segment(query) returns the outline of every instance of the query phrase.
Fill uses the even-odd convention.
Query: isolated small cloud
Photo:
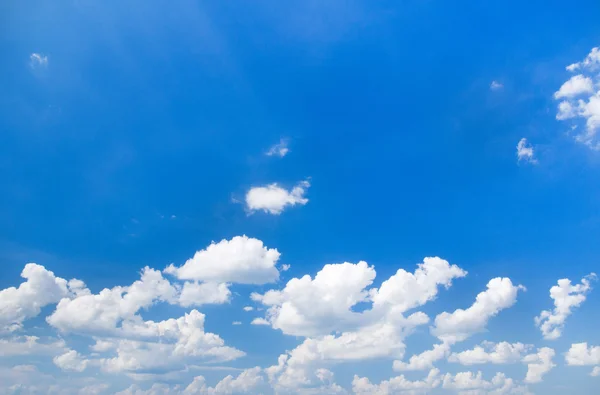
[[[243,324],[239,321],[234,321],[233,320],[232,325],[237,326]]]
[[[281,214],[286,207],[307,204],[309,200],[303,196],[310,185],[308,181],[302,181],[290,190],[286,190],[275,183],[264,186],[251,188],[247,193],[245,198],[247,210],[251,213],[257,211],[263,211],[270,214],[277,215]]]
[[[32,53],[30,56],[30,66],[33,68],[46,67],[48,64],[48,57],[45,55],[38,53]]]
[[[490,89],[493,91],[501,90],[504,86],[503,84],[495,80],[493,81],[492,81],[490,85]]]
[[[532,146],[528,142],[526,138],[522,138],[518,143],[516,149],[517,147],[517,157],[519,162],[524,161],[534,164],[537,163],[537,159],[535,157],[534,150]]]
[[[272,146],[266,153],[267,156],[274,156],[283,157],[287,155],[290,151],[288,147],[288,140],[286,139],[281,139],[280,142]]]
[[[247,312],[252,311],[255,309],[251,306],[246,306],[242,309]]]

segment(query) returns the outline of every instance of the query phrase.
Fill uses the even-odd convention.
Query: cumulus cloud
[[[442,385],[443,388],[457,391],[461,394],[499,394],[530,394],[526,387],[520,386],[515,383],[513,379],[508,378],[502,373],[497,373],[490,381],[486,381],[483,377],[482,372],[469,372],[458,372],[455,375],[449,374],[444,375]]]
[[[600,128],[600,73],[596,73],[600,68],[600,49],[597,47],[592,49],[588,55],[583,61],[567,66],[567,70],[571,72],[578,71],[580,74],[574,76],[567,80],[554,95],[554,99],[563,100],[559,103],[556,118],[561,121],[570,120],[574,121],[574,126],[577,126],[579,120],[584,121],[585,127],[585,131],[575,134],[575,140],[584,144],[593,149],[600,149],[600,142],[598,142],[597,133]]]
[[[570,279],[562,279],[558,280],[558,284],[550,288],[550,296],[554,302],[554,307],[553,311],[543,310],[539,316],[535,318],[535,323],[540,329],[545,339],[550,340],[558,339],[561,335],[567,318],[572,314],[572,310],[580,306],[586,299],[586,295],[591,289],[591,281],[596,279],[596,275],[593,273],[583,278],[580,284],[572,285]]]
[[[527,355],[523,358],[523,362],[526,364],[528,369],[525,380],[526,383],[537,383],[542,381],[543,376],[556,366],[552,361],[555,354],[554,350],[548,347],[544,347],[539,349],[537,353]]]
[[[257,211],[263,211],[270,214],[278,215],[282,213],[284,209],[291,206],[307,204],[309,200],[303,196],[310,185],[309,181],[303,181],[290,190],[286,190],[275,183],[264,186],[251,188],[246,194],[245,200],[247,209],[250,213]]]
[[[590,346],[585,342],[581,343],[572,344],[565,356],[566,363],[571,366],[592,366],[597,365],[593,369],[590,375],[595,377],[600,375],[600,346]]]
[[[352,383],[352,389],[355,394],[370,395],[388,395],[400,393],[421,394],[425,394],[437,387],[441,384],[441,377],[439,369],[432,369],[424,380],[412,381],[408,380],[402,375],[392,378],[389,380],[385,380],[378,384],[372,384],[368,378],[361,378],[355,374]]]
[[[535,157],[534,150],[532,146],[528,142],[526,138],[522,138],[518,143],[516,149],[517,147],[517,155],[518,161],[525,161],[533,164],[537,163],[537,159]]]
[[[497,277],[489,281],[487,285],[487,290],[478,294],[473,305],[466,310],[458,309],[451,313],[444,312],[438,315],[435,319],[435,325],[432,329],[432,333],[443,341],[450,343],[462,341],[474,334],[483,331],[489,319],[495,316],[502,310],[510,307],[517,301],[517,294],[520,289],[525,289],[521,286],[515,286],[509,278],[501,278]]]
[[[230,240],[223,240],[218,243],[213,243],[205,249],[198,252],[181,267],[169,266],[165,269],[165,273],[171,274],[182,280],[193,280],[217,283],[262,284],[278,281],[279,271],[275,268],[281,254],[275,249],[270,249],[263,245],[263,241],[245,236],[235,236]]]
[[[19,336],[5,339],[0,339],[0,346],[1,354],[3,357],[32,355],[54,355],[66,351],[66,344],[64,340],[60,339],[51,339],[51,341],[41,342],[39,337],[35,336]]]
[[[288,144],[288,140],[286,139],[281,139],[279,143],[276,144],[269,148],[269,149],[266,153],[267,156],[275,156],[282,157],[286,156],[289,152]]]
[[[182,290],[179,296],[179,304],[184,307],[194,306],[198,306],[206,304],[222,304],[227,302],[230,300],[231,292],[226,283],[209,283],[185,282]]]
[[[65,371],[72,371],[81,372],[85,370],[89,362],[88,360],[82,358],[82,357],[77,351],[73,350],[69,350],[63,354],[55,357],[53,359],[54,364],[60,368]]]
[[[515,363],[520,361],[525,353],[533,346],[517,343],[513,344],[506,342],[495,343],[491,342],[485,342],[480,346],[476,346],[472,349],[457,353],[453,353],[447,360],[464,365],[488,364],[486,363],[501,364]]]
[[[46,270],[45,267],[34,263],[27,263],[24,268],[20,276],[27,280],[20,284],[19,288],[11,287],[0,291],[0,332],[11,332],[21,328],[24,321],[38,315],[43,307],[56,303],[62,299],[72,295],[67,280],[55,276],[53,272]],[[81,281],[75,280],[71,283],[79,293],[80,291]]]
[[[393,369],[397,371],[406,371],[425,370],[433,368],[433,363],[445,358],[449,353],[450,349],[450,345],[445,343],[434,345],[433,349],[425,351],[423,353],[411,356],[408,363],[396,360],[393,364]]]

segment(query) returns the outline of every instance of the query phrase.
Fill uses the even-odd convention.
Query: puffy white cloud
[[[501,90],[504,86],[503,84],[495,80],[493,81],[492,81],[490,85],[490,89],[493,91]]]
[[[254,325],[270,326],[271,324],[265,319],[261,317],[257,317],[251,321],[251,324]]]
[[[572,77],[562,85],[560,89],[554,95],[555,99],[565,99],[559,104],[556,119],[561,120],[571,119],[574,121],[581,119],[585,120],[585,131],[574,135],[576,141],[583,143],[593,149],[600,149],[600,143],[597,137],[597,133],[600,128],[600,74],[596,73],[600,66],[600,52],[598,48],[593,48],[586,58],[582,62],[571,64],[566,69],[570,71],[578,71],[581,73]]]
[[[536,383],[541,382],[544,375],[556,366],[552,361],[556,351],[550,348],[544,347],[539,349],[537,353],[527,355],[523,358],[523,362],[526,363],[528,368],[525,380],[526,383]]]
[[[427,350],[419,354],[411,356],[408,363],[397,360],[393,362],[393,369],[397,371],[406,371],[425,370],[433,368],[433,363],[445,358],[449,353],[451,345],[444,343],[434,345],[433,350]]]
[[[165,272],[174,275],[181,280],[194,280],[217,283],[262,284],[276,281],[279,277],[279,272],[275,266],[281,254],[275,249],[269,249],[263,245],[263,241],[245,236],[235,236],[230,240],[223,240],[218,243],[213,243],[205,249],[195,253],[194,257],[186,261],[182,267],[176,267],[171,265],[166,268]]]
[[[595,377],[600,375],[600,346],[588,346],[586,342],[580,343],[572,344],[565,356],[566,363],[571,366],[588,366],[599,365],[594,367],[590,375]]]
[[[562,85],[559,91],[555,92],[554,97],[555,99],[566,98],[571,98],[582,94],[589,93],[593,92],[594,88],[592,79],[590,77],[586,77],[582,75],[577,75],[572,77]]]
[[[560,337],[565,324],[566,319],[571,315],[573,309],[580,306],[586,299],[586,295],[591,289],[591,281],[596,279],[596,275],[593,273],[582,279],[581,284],[571,285],[570,279],[562,279],[558,280],[558,284],[550,288],[550,297],[553,299],[555,308],[552,311],[544,310],[535,320],[536,325],[540,328],[544,338],[548,340],[553,340]]]
[[[274,156],[283,157],[289,153],[288,143],[288,139],[281,139],[280,142],[272,146],[266,153],[267,156]]]
[[[474,395],[483,394],[493,395],[508,394],[530,394],[526,387],[520,386],[515,383],[513,379],[508,378],[502,373],[498,373],[493,377],[491,381],[486,381],[481,372],[474,373],[472,372],[460,372],[454,375],[448,373],[444,375],[443,379],[442,388],[459,391],[460,394],[470,394]]]
[[[168,280],[164,279],[159,271],[145,267],[142,272],[141,279],[126,287],[117,286],[111,289],[104,289],[98,294],[83,293],[72,299],[65,298],[61,299],[53,313],[47,319],[48,323],[63,332],[112,333],[116,331],[120,321],[139,318],[136,314],[140,309],[149,307],[158,301],[166,301],[175,303],[177,296],[177,291]]]
[[[247,193],[245,198],[246,206],[249,212],[262,211],[272,214],[277,215],[281,214],[284,209],[289,206],[304,205],[308,203],[308,199],[304,197],[306,191],[310,185],[308,181],[303,181],[290,190],[286,190],[275,183],[264,186],[251,188]]]
[[[7,339],[0,339],[0,345],[1,355],[4,357],[30,355],[54,355],[66,351],[66,344],[63,339],[53,340],[50,342],[39,342],[40,338],[36,336],[20,336]]]
[[[432,329],[433,334],[445,342],[452,343],[462,341],[474,334],[483,331],[489,319],[495,316],[502,310],[510,307],[516,302],[519,289],[525,289],[521,286],[515,286],[509,278],[501,278],[497,277],[489,281],[487,285],[487,290],[478,294],[473,305],[466,310],[458,309],[451,313],[444,312],[438,315],[435,319],[435,325]]]
[[[264,381],[260,367],[248,369],[243,371],[236,377],[229,375],[224,378],[214,387],[207,386],[204,376],[196,376],[193,380],[187,387],[183,388],[179,385],[172,386],[156,383],[146,390],[141,389],[138,385],[133,385],[125,390],[116,393],[116,395],[193,395],[242,394],[251,393],[255,393],[257,387]]]
[[[178,301],[180,305],[184,307],[195,306],[206,304],[222,304],[227,302],[230,300],[231,292],[226,283],[209,283],[189,282],[185,282]]]
[[[481,346],[475,346],[473,349],[464,351],[459,353],[454,353],[447,359],[451,362],[459,363],[463,365],[485,364],[489,363],[496,364],[500,364],[515,363],[520,361],[524,353],[531,349],[532,346],[519,343],[512,344],[507,342],[494,343],[490,342],[483,342]]]
[[[32,68],[45,67],[48,65],[48,57],[45,55],[38,53],[32,53],[30,56],[30,65]]]
[[[7,288],[0,291],[0,332],[10,332],[21,328],[23,322],[27,319],[37,316],[43,307],[56,303],[62,299],[70,296],[69,284],[72,284],[77,292],[81,292],[80,287],[82,283],[76,279],[69,283],[65,279],[55,276],[53,272],[46,270],[45,267],[34,263],[27,263],[20,276],[28,280],[20,284],[18,288],[12,287]]]
[[[55,357],[53,359],[54,364],[63,370],[67,371],[71,371],[82,372],[87,368],[89,361],[83,358],[77,351],[73,350],[69,350],[63,354]]]
[[[517,155],[518,161],[525,161],[531,163],[537,163],[537,159],[535,158],[534,151],[533,147],[528,142],[526,138],[522,138],[517,145]]]
[[[411,381],[407,379],[402,375],[383,381],[379,384],[372,384],[368,378],[361,378],[355,374],[352,384],[352,389],[355,394],[372,395],[387,395],[400,393],[421,394],[429,393],[431,389],[437,388],[441,382],[441,377],[438,369],[432,369],[424,380],[416,381]]]
[[[358,303],[369,300],[369,293],[364,289],[372,283],[376,275],[374,268],[363,261],[357,264],[347,263],[325,265],[317,274],[313,280],[308,274],[301,278],[293,278],[288,282],[283,290],[271,290],[263,295],[251,294],[252,299],[269,307],[267,314],[267,319],[275,329],[280,329],[287,334],[299,336],[312,336],[325,335],[335,330],[343,329],[360,320],[361,314],[352,312],[350,308]]]
[[[314,279],[307,275],[301,278],[290,279],[283,290],[271,290],[263,295],[252,294],[252,299],[268,306],[267,319],[275,329],[280,329],[287,334],[301,336],[316,336],[329,334],[333,331],[345,331],[361,326],[368,326],[381,320],[385,321],[388,316],[401,314],[426,303],[436,297],[439,286],[450,287],[452,279],[465,276],[466,272],[442,259],[434,257],[424,259],[423,263],[419,264],[414,274],[401,269],[382,283],[380,288],[367,289],[372,283],[376,275],[374,268],[363,261],[356,264],[348,263],[325,265],[317,274]],[[361,313],[351,311],[357,303],[372,301],[372,308]]]

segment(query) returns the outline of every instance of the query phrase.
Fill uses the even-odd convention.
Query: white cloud
[[[578,119],[585,120],[585,130],[579,133],[574,135],[575,140],[586,145],[591,148],[596,150],[600,149],[600,143],[597,137],[597,133],[600,128],[600,74],[596,73],[600,66],[600,52],[599,48],[593,48],[584,61],[572,64],[567,67],[568,72],[578,71],[581,73],[572,77],[562,85],[560,89],[554,95],[555,99],[564,99],[559,104],[556,118],[561,121],[570,120],[577,126]]]
[[[487,290],[478,294],[473,305],[466,310],[458,309],[451,313],[444,312],[438,315],[435,320],[435,325],[432,329],[432,333],[443,341],[450,343],[462,341],[474,334],[483,331],[489,319],[495,316],[502,310],[510,307],[516,302],[518,290],[525,289],[521,286],[514,286],[509,278],[501,278],[497,277],[489,281],[487,285]]]
[[[288,139],[281,139],[280,142],[272,146],[266,153],[267,156],[274,156],[283,157],[289,153],[288,143]]]
[[[261,317],[260,317],[253,319],[251,323],[253,325],[270,326],[270,324],[268,321]]]
[[[303,196],[310,185],[308,181],[303,181],[289,191],[281,187],[275,183],[260,187],[252,187],[247,193],[245,199],[247,210],[251,213],[257,211],[263,211],[272,214],[277,215],[281,214],[286,207],[291,206],[307,204],[309,200]]]
[[[235,326],[240,325],[243,323],[240,321],[234,321],[233,320],[232,325],[237,325]]]
[[[30,66],[33,68],[42,67],[46,67],[48,64],[48,57],[42,54],[38,53],[32,53],[30,56]]]
[[[501,90],[504,86],[503,84],[495,80],[493,81],[492,81],[490,85],[490,89],[493,91]]]
[[[418,381],[411,381],[407,379],[402,375],[383,381],[379,384],[372,384],[368,378],[361,378],[355,374],[352,384],[354,394],[369,395],[388,395],[400,393],[421,394],[429,393],[429,390],[433,389],[439,386],[441,382],[441,377],[438,369],[432,369],[424,380]]]
[[[537,353],[527,355],[523,358],[523,362],[526,363],[528,368],[525,380],[526,383],[537,383],[542,381],[543,376],[556,366],[552,361],[556,351],[550,348],[544,347],[539,349]]]
[[[136,319],[136,314],[140,309],[149,307],[158,301],[166,301],[175,303],[177,296],[177,290],[165,279],[159,271],[147,267],[142,270],[141,279],[126,287],[117,286],[111,289],[104,289],[98,294],[82,293],[73,299],[63,298],[58,304],[55,311],[46,319],[48,323],[63,332],[114,333],[122,320]]]
[[[226,283],[209,283],[185,282],[182,290],[179,296],[179,304],[184,307],[194,306],[198,306],[206,304],[221,304],[226,303],[230,300],[231,292]]]
[[[53,360],[54,364],[60,368],[65,371],[71,371],[82,372],[87,368],[89,361],[83,358],[76,350],[70,350],[59,356],[54,357]]]
[[[556,99],[567,98],[571,98],[587,93],[592,93],[594,90],[594,85],[592,79],[588,77],[581,75],[577,75],[572,77],[562,85],[559,91],[555,92],[554,97]]]
[[[39,342],[40,338],[36,336],[21,336],[8,339],[0,339],[0,348],[2,357],[32,355],[54,355],[66,351],[66,344],[63,339],[53,340],[50,342]]]
[[[254,310],[255,309],[251,306],[245,306],[243,309],[244,311],[249,312]]]
[[[573,309],[580,306],[586,299],[586,295],[591,289],[590,281],[596,279],[596,275],[593,273],[583,278],[580,284],[572,285],[570,279],[562,279],[558,280],[558,284],[550,288],[550,296],[554,302],[554,307],[553,311],[544,310],[535,320],[536,325],[540,328],[544,338],[548,340],[553,340],[557,339],[561,336],[566,320],[571,314]]]
[[[528,142],[526,138],[522,138],[518,143],[516,149],[517,147],[517,155],[518,161],[525,161],[533,164],[537,163],[537,159],[535,157],[534,150],[532,146]]]
[[[521,343],[516,343],[512,344],[507,342],[501,342],[496,344],[491,342],[485,342],[480,346],[475,346],[473,349],[464,351],[459,353],[454,353],[447,359],[451,362],[459,363],[463,365],[485,364],[489,363],[496,364],[502,364],[515,363],[520,361],[525,353],[532,347]]]
[[[510,394],[530,394],[526,387],[518,386],[512,379],[508,378],[502,373],[498,373],[493,377],[491,381],[486,381],[483,377],[482,372],[472,373],[474,372],[460,372],[454,375],[450,374],[444,374],[442,388],[455,390],[464,395],[474,395],[485,394],[489,395]]]
[[[218,243],[213,243],[205,249],[195,253],[194,258],[188,259],[182,267],[169,266],[165,269],[165,273],[171,274],[182,280],[195,280],[218,283],[263,284],[277,281],[279,277],[279,271],[275,268],[281,254],[275,249],[269,249],[263,245],[263,241],[245,236],[235,236],[230,240],[223,240]]]
[[[18,329],[22,327],[22,323],[27,319],[37,316],[43,307],[56,303],[63,298],[70,296],[68,282],[64,279],[55,276],[53,272],[46,270],[45,267],[34,263],[28,263],[24,268],[20,276],[28,280],[22,283],[18,288],[12,287],[4,289],[0,291],[0,332],[10,332]],[[73,282],[75,287],[79,286],[81,282]]]
[[[450,349],[450,345],[445,343],[434,345],[433,349],[425,351],[422,353],[411,357],[408,364],[397,360],[393,362],[393,369],[397,371],[406,371],[425,370],[433,368],[433,363],[445,358],[449,353]]]
[[[600,375],[600,346],[588,346],[586,342],[580,343],[572,344],[565,356],[566,364],[572,366],[592,366],[596,365],[591,372],[590,375],[595,377]]]

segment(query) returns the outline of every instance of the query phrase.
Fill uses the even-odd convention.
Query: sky
[[[0,394],[565,394],[594,394],[600,384],[600,292],[596,272],[600,271],[600,4],[596,1],[407,1],[306,0],[237,2],[180,0],[176,1],[23,0],[0,3]]]

